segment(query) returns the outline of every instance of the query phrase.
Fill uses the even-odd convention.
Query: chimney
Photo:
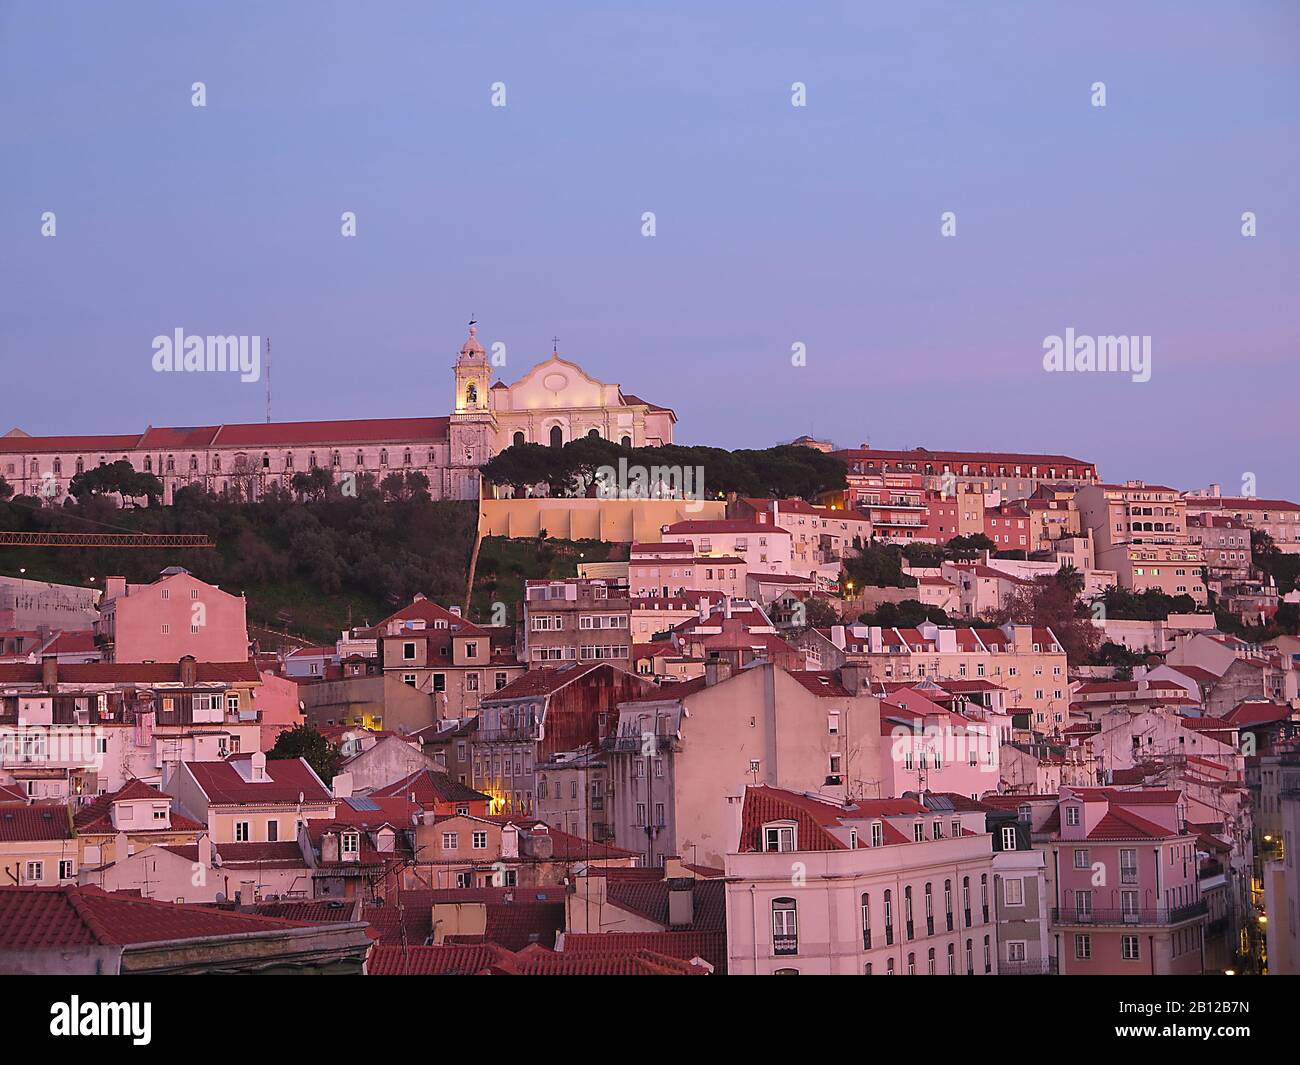
[[[334,776],[332,782],[332,794],[335,799],[345,799],[353,796],[353,775],[349,772],[344,772]]]
[[[846,645],[846,627],[842,624],[831,626],[831,641],[838,649],[843,650]]]
[[[687,927],[693,924],[694,919],[693,904],[693,897],[695,882],[694,878],[679,878],[668,881],[668,924],[670,929]]]
[[[195,657],[191,655],[185,655],[179,661],[180,684],[184,688],[194,688],[197,683],[197,665]]]
[[[706,687],[711,687],[729,679],[732,673],[731,663],[727,660],[719,658],[709,659],[705,664],[705,673]]]
[[[200,836],[197,842],[197,852],[198,864],[203,872],[212,867],[212,845],[211,838],[206,834]]]
[[[105,602],[115,598],[125,596],[127,591],[127,583],[125,577],[119,576],[107,576],[105,579],[103,598]]]
[[[723,615],[725,620],[730,620],[732,616],[732,603],[730,594],[725,594],[723,600]]]
[[[253,753],[250,759],[250,779],[253,781],[263,781],[267,780],[266,767],[266,756],[264,752],[259,751]]]
[[[251,880],[241,881],[237,892],[238,908],[242,911],[252,911],[255,900],[255,882]]]
[[[42,686],[47,692],[54,693],[58,688],[58,661],[56,655],[49,655],[42,658],[41,664],[42,668]]]
[[[701,622],[706,621],[709,613],[709,600],[707,595],[701,594],[698,603],[699,618]]]

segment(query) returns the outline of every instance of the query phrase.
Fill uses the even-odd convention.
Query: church
[[[287,485],[295,473],[325,467],[339,483],[347,473],[370,474],[378,481],[393,472],[418,471],[427,476],[433,499],[477,500],[480,490],[479,467],[512,444],[531,442],[558,447],[579,436],[592,435],[634,446],[656,446],[672,442],[675,413],[594,378],[555,352],[513,384],[491,381],[492,368],[473,324],[454,364],[454,403],[449,416],[237,424],[171,428],[147,427],[142,434],[34,437],[17,428],[0,437],[0,473],[16,493],[62,501],[73,476],[97,465],[126,459],[137,471],[155,474],[164,486],[163,503],[170,503],[177,489],[192,484],[255,499],[275,480]]]

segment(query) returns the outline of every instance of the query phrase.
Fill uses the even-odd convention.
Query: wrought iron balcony
[[[1144,925],[1167,926],[1194,920],[1208,914],[1208,904],[1204,899],[1188,905],[1172,908],[1161,907],[1137,909],[1096,909],[1084,912],[1063,908],[1053,908],[1051,912],[1051,924],[1066,926],[1139,926]]]

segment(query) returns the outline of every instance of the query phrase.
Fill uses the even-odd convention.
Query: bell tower
[[[491,369],[484,349],[478,340],[476,322],[472,320],[469,326],[469,334],[454,363],[455,391],[453,411],[449,421],[449,461],[447,495],[454,499],[477,499],[479,495],[479,468],[496,453],[496,421],[490,407],[490,381]]]

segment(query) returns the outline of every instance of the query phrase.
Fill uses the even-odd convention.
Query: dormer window
[[[1080,808],[1076,805],[1066,806],[1066,822],[1067,826],[1078,826],[1080,823]]]
[[[870,843],[871,847],[879,847],[883,845],[883,824],[879,821],[874,821],[870,827]]]
[[[768,852],[791,852],[796,850],[797,840],[797,827],[792,823],[777,823],[764,826],[764,850]]]
[[[355,860],[359,854],[359,833],[354,831],[350,831],[341,833],[341,854],[345,860]]]
[[[1002,850],[1007,851],[1013,851],[1017,850],[1017,834],[1015,826],[1008,825],[1002,827]]]

